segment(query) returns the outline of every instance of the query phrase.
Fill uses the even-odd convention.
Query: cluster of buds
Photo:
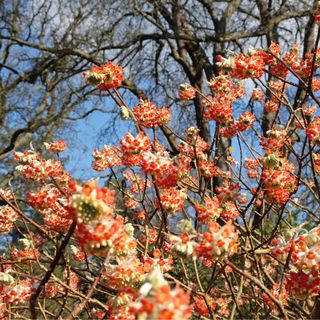
[[[218,198],[221,203],[228,201],[237,201],[240,195],[241,188],[239,184],[240,183],[230,183],[229,185],[227,181],[223,181],[223,186],[215,188],[218,194]]]
[[[320,271],[320,228],[318,227],[311,230],[307,234],[300,235],[293,239],[287,242],[283,239],[273,239],[272,244],[271,254],[281,261],[286,262],[290,253],[290,264],[297,270],[302,270],[305,272],[309,272],[313,270]]]
[[[195,206],[195,208],[198,214],[197,220],[206,222],[213,221],[214,221],[221,216],[222,212],[222,208],[220,207],[220,203],[218,198],[216,197],[211,198],[205,197],[204,200],[204,204],[199,204]]]
[[[320,146],[320,117],[316,117],[309,125],[306,129],[306,134],[309,140],[313,143],[318,146]]]
[[[250,179],[254,179],[258,177],[258,171],[260,167],[262,165],[259,160],[261,159],[259,159],[247,158],[244,163],[244,168],[249,171],[247,171],[247,174]]]
[[[143,152],[148,151],[151,149],[151,142],[149,136],[142,132],[141,132],[135,137],[132,136],[130,132],[128,132],[125,137],[120,140],[121,148],[124,153],[135,154],[133,155],[139,154]]]
[[[218,58],[217,66],[225,70],[229,71],[229,75],[233,78],[239,79],[254,78],[260,78],[264,74],[263,70],[266,64],[264,57],[264,52],[262,51],[249,52],[251,53],[248,55],[240,54],[232,60],[228,60],[220,56]]]
[[[172,268],[173,260],[171,256],[166,257],[168,258],[163,257],[161,252],[158,248],[153,251],[153,257],[145,255],[142,256],[142,261],[144,262],[144,266],[145,272],[149,272],[153,270],[156,266],[156,268],[159,266],[162,272],[167,272],[171,270]]]
[[[100,188],[97,182],[91,180],[82,187],[78,186],[78,194],[73,195],[72,200],[72,206],[76,213],[78,221],[76,236],[79,243],[88,253],[92,253],[104,257],[112,255],[125,255],[135,251],[136,243],[133,236],[133,228],[131,224],[125,224],[123,217],[114,215],[114,192],[106,188]]]
[[[220,128],[219,133],[222,137],[231,138],[235,136],[239,132],[246,131],[250,129],[253,125],[255,121],[255,117],[252,113],[247,111],[248,112],[245,112],[241,115],[240,116],[238,120],[233,120],[229,121],[226,125]]]
[[[237,130],[240,131],[246,131],[250,129],[253,125],[255,121],[255,117],[251,112],[247,111],[240,115],[239,119],[236,124]]]
[[[58,153],[59,152],[63,152],[66,148],[66,143],[62,140],[58,140],[51,143],[49,143],[45,142],[44,144],[47,150]]]
[[[196,156],[200,157],[204,157],[204,152],[208,149],[208,144],[200,137],[199,133],[199,129],[195,127],[190,127],[185,130],[185,133],[186,141],[183,141],[179,146],[180,153],[191,158],[195,158]]]
[[[184,292],[183,288],[177,287],[172,290],[164,278],[159,268],[155,268],[149,275],[146,280],[146,281],[140,289],[138,298],[131,304],[131,308],[138,317],[140,319],[146,320],[157,319],[161,319],[184,320],[191,319],[191,307],[189,306],[190,298],[189,293]]]
[[[117,290],[121,290],[136,289],[143,281],[145,276],[145,272],[144,267],[140,260],[134,256],[130,257],[118,257],[113,261],[109,261],[105,263],[105,269],[103,273],[103,278],[106,282],[108,286],[112,288]]]
[[[133,108],[133,113],[138,125],[148,128],[150,128],[154,126],[162,126],[168,123],[171,119],[171,114],[168,108],[164,107],[159,109],[151,102],[147,100],[140,99],[139,105]]]
[[[129,171],[125,171],[124,173],[123,171],[123,177],[125,178],[127,182],[131,182],[130,187],[129,187],[131,192],[133,192],[137,193],[141,192],[146,188],[150,188],[151,186],[151,181],[149,180],[142,179],[141,175],[134,173],[133,173]]]
[[[62,282],[61,282],[57,285],[57,289],[62,292],[66,292],[66,287],[63,285],[66,284],[71,288],[74,289],[77,289],[80,281],[78,275],[74,272],[66,268],[63,273],[62,276]]]
[[[210,315],[209,309],[203,296],[197,296],[195,298],[194,296],[193,310],[200,315],[204,316],[205,317],[209,317]],[[217,302],[211,297],[208,294],[207,299],[211,310],[215,310],[217,306]]]
[[[34,182],[41,182],[46,180],[52,177],[57,178],[55,177],[60,177],[64,174],[62,166],[60,162],[51,159],[47,160],[41,158],[39,154],[38,154],[30,150],[23,153],[17,152],[16,151],[14,155],[15,159],[19,161],[19,165],[16,168],[16,170],[22,172],[25,179]]]
[[[281,149],[285,144],[285,142],[289,142],[289,140],[287,137],[287,132],[282,128],[278,129],[274,127],[272,130],[267,131],[267,137],[261,137],[260,139],[260,143],[264,150],[269,154],[276,151]]]
[[[174,214],[181,210],[183,207],[184,202],[187,197],[187,196],[184,190],[180,190],[173,188],[166,188],[168,189],[164,189],[160,195],[161,207],[167,214]]]
[[[287,202],[290,196],[296,188],[296,179],[294,176],[294,172],[295,168],[293,164],[289,163],[287,159],[281,158],[274,154],[271,154],[265,158],[263,171],[261,176],[268,200],[273,203],[283,204]]]
[[[10,205],[6,204],[0,206],[0,233],[7,233],[11,231],[13,227],[13,223],[18,219],[18,214]],[[14,196],[12,190],[8,189],[7,190],[3,189],[0,188],[0,196],[1,194],[0,200],[2,200],[2,196],[4,198],[6,202],[11,202],[14,198]]]
[[[195,98],[196,96],[196,89],[190,85],[186,83],[185,84],[181,84],[179,87],[179,98],[182,100],[191,100]]]
[[[7,233],[11,231],[13,227],[13,223],[18,219],[18,215],[16,211],[8,205],[2,205],[4,206],[0,206],[0,233]]]
[[[261,101],[263,99],[265,95],[263,91],[257,88],[254,88],[252,94],[251,99],[254,100]]]
[[[32,207],[40,214],[44,217],[44,223],[48,228],[59,232],[67,230],[71,222],[72,214],[66,208],[70,203],[70,198],[65,196],[61,192],[56,186],[48,184],[40,187],[40,189],[36,192],[31,193],[27,194],[28,203]]]
[[[209,259],[220,259],[225,257],[230,256],[236,252],[238,247],[237,241],[238,239],[238,232],[236,232],[234,227],[231,221],[228,221],[225,225],[221,227],[218,223],[214,222],[208,223],[209,231],[205,232],[206,233],[200,235],[198,240],[199,244],[195,249],[199,257],[203,257]]]
[[[114,88],[118,88],[124,80],[123,69],[119,66],[110,62],[107,63],[100,66],[96,66],[92,67],[90,71],[84,73],[85,78],[87,82],[94,86],[98,86],[99,89],[103,91]]]
[[[312,153],[312,155],[315,171],[319,174],[320,172],[320,153]]]
[[[174,163],[172,158],[170,158],[169,154],[166,152],[158,152],[154,153],[150,151],[148,151],[143,153],[141,161],[141,166],[145,173],[156,176],[156,177],[165,176],[172,172],[174,169]]]
[[[112,146],[106,145],[102,148],[101,152],[96,149],[92,152],[92,157],[93,155],[94,160],[92,164],[93,169],[97,171],[101,171],[118,166],[122,166],[122,153],[120,148],[116,146]]]
[[[272,290],[270,290],[270,292],[275,298],[279,300],[283,303],[287,303],[286,302],[289,296],[285,288],[282,288],[278,285],[280,284],[275,283],[273,286]],[[276,310],[275,305],[272,299],[265,293],[263,293],[262,296],[263,301],[272,309],[274,309]],[[276,312],[278,311],[274,311]]]
[[[15,282],[13,277],[8,274],[0,273],[0,296],[2,296],[5,301],[11,304],[19,304],[27,302],[30,298],[32,294],[35,290],[34,281],[30,279],[22,280],[17,283]]]
[[[169,237],[169,242],[171,245],[171,251],[176,255],[182,258],[185,258],[190,259],[188,258],[196,259],[196,255],[195,248],[197,245],[197,243],[191,239],[194,238],[187,233],[186,233],[183,234],[179,236],[171,235]]]
[[[205,120],[209,121],[212,120],[220,123],[224,123],[229,122],[232,118],[232,114],[233,110],[231,104],[235,100],[228,97],[221,97],[217,95],[212,98],[208,96],[204,101],[203,99],[203,104],[205,108],[204,115]]]
[[[86,258],[86,256],[84,252],[75,246],[73,245],[70,246],[71,254],[72,258],[77,262],[84,262]]]
[[[290,271],[286,278],[286,289],[290,295],[295,297],[300,300],[305,301],[309,297],[316,294],[320,291],[320,278],[317,271],[312,271],[308,273],[300,270],[299,272]]]
[[[285,282],[287,291],[298,299],[304,300],[311,296],[320,293],[320,279],[319,275],[320,267],[320,228],[317,227],[304,234],[296,236],[291,236],[291,239],[287,241],[283,238],[273,239],[272,242],[271,254],[280,261],[284,263],[288,261],[291,269],[289,273],[286,275]]]
[[[19,240],[19,248],[13,248],[11,251],[11,256],[14,261],[21,261],[21,263],[23,263],[25,259],[26,261],[30,260],[34,260],[39,257],[40,254],[38,249],[34,247],[33,241],[26,238],[24,238]]]

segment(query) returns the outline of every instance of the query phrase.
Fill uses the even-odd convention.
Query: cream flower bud
[[[120,116],[122,120],[128,120],[130,118],[130,114],[128,108],[124,106],[121,106],[120,111]]]

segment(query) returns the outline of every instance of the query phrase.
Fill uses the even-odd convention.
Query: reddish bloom
[[[237,123],[237,129],[240,131],[246,131],[252,127],[254,122],[255,122],[255,117],[251,112],[245,111],[240,117]]]
[[[320,146],[320,117],[316,117],[309,125],[306,129],[306,134],[308,138],[310,141],[318,146]]]
[[[132,304],[132,308],[136,314],[136,315],[143,316],[143,319],[148,320],[159,319],[163,320],[176,319],[186,320],[191,319],[191,307],[189,306],[190,298],[190,294],[185,292],[182,288],[178,287],[171,289],[169,285],[163,277],[162,273],[160,271],[157,267],[148,277],[144,285],[140,289],[140,294],[135,303]]]
[[[174,214],[182,209],[184,202],[187,197],[187,196],[184,190],[178,190],[174,188],[167,188],[169,189],[164,189],[160,195],[161,205],[161,206],[166,213],[170,214]]]
[[[179,87],[179,96],[181,100],[191,100],[195,98],[196,94],[196,89],[191,86],[192,85],[186,84],[181,84]]]
[[[151,148],[151,142],[149,137],[145,133],[141,132],[134,138],[131,134],[132,133],[128,132],[125,137],[120,140],[121,148],[124,153],[136,154],[140,154],[141,152],[150,150]]]
[[[268,100],[265,102],[264,109],[267,112],[277,112],[279,107],[279,102],[274,101],[270,100]]]
[[[304,301],[310,297],[311,295],[318,294],[320,290],[320,279],[317,271],[311,271],[310,273],[306,273],[302,271],[297,272],[291,271],[286,278],[286,289],[290,295],[294,296],[298,299]]]
[[[288,295],[286,290],[284,287],[280,292],[280,287],[276,282],[273,286],[272,290],[270,290],[271,294],[277,299],[281,301],[282,303],[286,303],[287,298],[288,300]],[[263,300],[270,308],[274,308],[274,303],[272,299],[265,293],[262,293],[262,298]]]
[[[264,98],[265,95],[263,91],[257,88],[255,88],[254,90],[253,88],[253,92],[251,98],[251,99],[255,100],[260,101]]]
[[[118,88],[124,80],[123,69],[119,66],[111,62],[107,62],[107,63],[100,66],[95,66],[91,68],[90,72],[84,73],[86,80],[92,85],[98,86],[99,89],[103,91],[114,88]]]
[[[51,143],[47,143],[45,142],[44,144],[47,150],[54,152],[63,152],[66,148],[66,143],[62,140],[58,140],[56,141]]]
[[[264,168],[261,177],[269,201],[273,203],[285,204],[288,200],[291,194],[296,188],[296,179],[293,174],[295,169],[294,165],[289,163],[286,159],[280,159],[273,155],[271,155],[266,158]]]
[[[160,126],[164,125],[170,121],[171,119],[171,115],[170,110],[164,107],[160,109],[159,109],[151,102],[147,100],[144,100],[140,99],[139,105],[133,108],[133,113],[138,124],[141,126],[148,128],[155,126]]]
[[[200,315],[207,317],[210,315],[208,307],[204,299],[205,298],[201,296],[197,296],[194,298],[194,302],[193,307],[194,311]],[[213,311],[216,309],[217,303],[209,296],[207,296],[208,302],[209,300],[209,305],[212,311]]]
[[[256,51],[251,54],[246,56],[242,54],[240,54],[233,60],[230,73],[229,73],[231,77],[239,79],[254,78],[260,78],[264,74],[263,70],[266,64],[264,59],[264,55],[263,51]]]
[[[94,169],[98,171],[102,171],[106,169],[111,168],[122,165],[122,153],[119,147],[105,145],[103,149],[99,152],[96,148],[92,153],[93,158],[95,159],[92,164],[93,169]]]
[[[13,222],[14,222],[18,219],[18,215],[17,212],[8,205],[2,205],[4,206],[0,206],[0,233],[6,233],[10,232],[13,227]]]
[[[233,226],[230,220],[225,225],[221,227],[218,223],[213,222],[209,223],[209,231],[201,235],[199,241],[199,245],[195,249],[198,256],[210,259],[218,259],[226,256],[230,256],[236,252],[238,246],[237,242],[238,238],[238,234]]]
[[[212,221],[216,220],[216,218],[220,217],[222,213],[222,209],[219,207],[220,203],[217,197],[210,198],[206,197],[204,198],[205,204],[200,204],[195,206],[196,211],[198,212],[198,216],[197,219],[201,221]]]

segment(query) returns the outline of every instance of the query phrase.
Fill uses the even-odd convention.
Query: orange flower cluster
[[[181,210],[183,206],[184,202],[187,197],[187,196],[184,190],[180,190],[173,188],[167,188],[169,189],[164,189],[160,195],[161,206],[166,213],[169,214],[174,214]]]
[[[309,272],[308,274],[301,270],[297,272],[290,271],[286,278],[286,289],[290,295],[295,297],[300,300],[304,301],[310,296],[318,294],[320,290],[320,278],[317,271],[313,271]]]
[[[181,100],[191,100],[195,98],[196,96],[196,89],[190,85],[188,84],[181,84],[179,87],[179,96]]]
[[[212,79],[208,84],[214,92],[214,97],[209,97],[203,100],[203,104],[205,108],[204,117],[207,121],[212,120],[223,123],[230,121],[232,118],[232,103],[238,99],[244,96],[245,92],[244,88],[234,82],[224,75],[222,75]]]
[[[309,140],[313,143],[318,146],[320,146],[320,117],[316,117],[309,125],[306,129],[306,134]]]
[[[118,166],[120,166],[123,164],[122,159],[122,155],[121,150],[119,147],[115,146],[109,146],[107,145],[103,147],[101,151],[98,151],[96,148],[92,153],[92,155],[94,159],[92,166],[96,171],[101,171]]]
[[[72,206],[75,210],[78,221],[76,236],[79,243],[85,250],[86,252],[95,254],[104,257],[112,255],[113,256],[126,255],[135,251],[136,246],[136,242],[133,237],[133,228],[131,224],[125,224],[124,219],[120,216],[114,217],[114,192],[106,188],[100,188],[96,181],[90,181],[81,187],[77,187],[78,194],[73,195],[72,200]]]
[[[296,187],[296,179],[294,175],[295,167],[284,158],[279,158],[273,154],[271,154],[265,159],[264,166],[261,176],[268,200],[272,203],[285,204],[288,200],[291,194],[295,191]]]
[[[44,217],[44,222],[47,227],[51,229],[59,232],[67,230],[71,222],[72,217],[72,213],[65,208],[70,204],[70,199],[63,195],[59,189],[53,185],[43,185],[37,192],[29,193],[27,195],[28,204],[36,210],[40,214]]]
[[[33,285],[33,281],[30,279],[22,280],[17,283],[15,283],[12,277],[12,282],[7,284],[8,285],[0,285],[0,294],[6,302],[13,304],[24,303],[29,300],[32,294],[35,290],[35,289]]]
[[[18,219],[18,215],[16,211],[8,205],[2,205],[4,206],[0,206],[0,233],[7,233],[11,231],[13,227],[13,223]]]
[[[318,271],[320,270],[320,228],[317,227],[304,234],[297,237],[293,240],[286,242],[280,239],[273,239],[272,244],[271,254],[281,261],[285,262],[290,252],[291,254],[290,263],[298,270],[302,270],[305,272],[309,272],[313,270]]]
[[[52,152],[63,152],[66,148],[66,143],[62,140],[58,140],[51,143],[47,143],[45,142],[44,144],[47,150],[51,151]]]
[[[237,242],[238,238],[238,232],[236,232],[234,227],[231,221],[228,221],[225,225],[221,227],[218,223],[212,222],[208,224],[210,230],[199,236],[199,245],[195,249],[199,257],[203,257],[209,259],[221,259],[227,256],[230,256],[236,252],[238,246]]]
[[[164,107],[160,109],[155,106],[152,102],[145,100],[140,99],[140,104],[133,108],[133,113],[136,119],[138,124],[143,127],[150,128],[154,126],[162,126],[168,123],[171,119],[171,114],[168,108]]]
[[[141,153],[145,151],[149,151],[151,148],[151,142],[149,137],[145,133],[141,132],[134,138],[131,134],[132,133],[128,132],[125,137],[120,140],[121,148],[124,154],[128,153],[131,154],[136,155]]]
[[[140,294],[136,300],[131,306],[133,313],[146,320],[158,319],[161,320],[173,319],[186,320],[191,319],[191,307],[189,306],[190,294],[185,292],[182,288],[178,287],[171,289],[159,269],[155,269],[148,277],[145,283],[140,290]]]
[[[96,66],[92,67],[90,71],[84,73],[87,82],[94,86],[98,86],[99,89],[103,91],[114,88],[118,88],[124,80],[123,69],[119,66],[111,62],[107,62],[107,63],[100,66]]]

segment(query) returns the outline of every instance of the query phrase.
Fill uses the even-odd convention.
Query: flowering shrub
[[[190,84],[182,84],[177,90],[180,100],[200,100],[204,119],[215,127],[213,141],[206,141],[198,127],[187,127],[183,134],[176,133],[169,125],[175,110],[157,106],[152,101],[140,99],[136,106],[129,106],[118,90],[124,80],[123,68],[111,62],[93,68],[84,74],[87,82],[110,95],[118,106],[122,121],[133,121],[136,132],[128,131],[116,145],[93,150],[93,169],[103,173],[104,180],[76,181],[66,170],[58,155],[66,149],[66,143],[60,140],[45,144],[47,151],[43,154],[33,149],[15,152],[16,171],[21,173],[18,181],[26,188],[0,188],[0,232],[5,238],[14,235],[17,239],[3,253],[0,263],[0,316],[5,319],[22,318],[141,319],[190,319],[194,316],[219,319],[234,318],[288,318],[307,317],[320,308],[316,298],[320,293],[320,237],[319,218],[320,126],[317,71],[320,66],[320,53],[318,49],[302,57],[296,44],[287,52],[282,53],[279,45],[273,43],[267,50],[253,48],[232,58],[219,57],[220,74],[209,81],[206,92],[201,92]],[[262,111],[273,120],[264,132],[260,132],[256,127]],[[233,157],[230,149],[221,151],[221,139],[232,139],[239,144]],[[251,110],[239,110],[235,106],[251,95]],[[176,139],[169,146],[160,133],[170,131]],[[298,104],[292,103],[292,94],[298,91],[304,93]],[[253,89],[246,89],[253,78],[259,86]],[[255,137],[251,145],[248,136]]]

